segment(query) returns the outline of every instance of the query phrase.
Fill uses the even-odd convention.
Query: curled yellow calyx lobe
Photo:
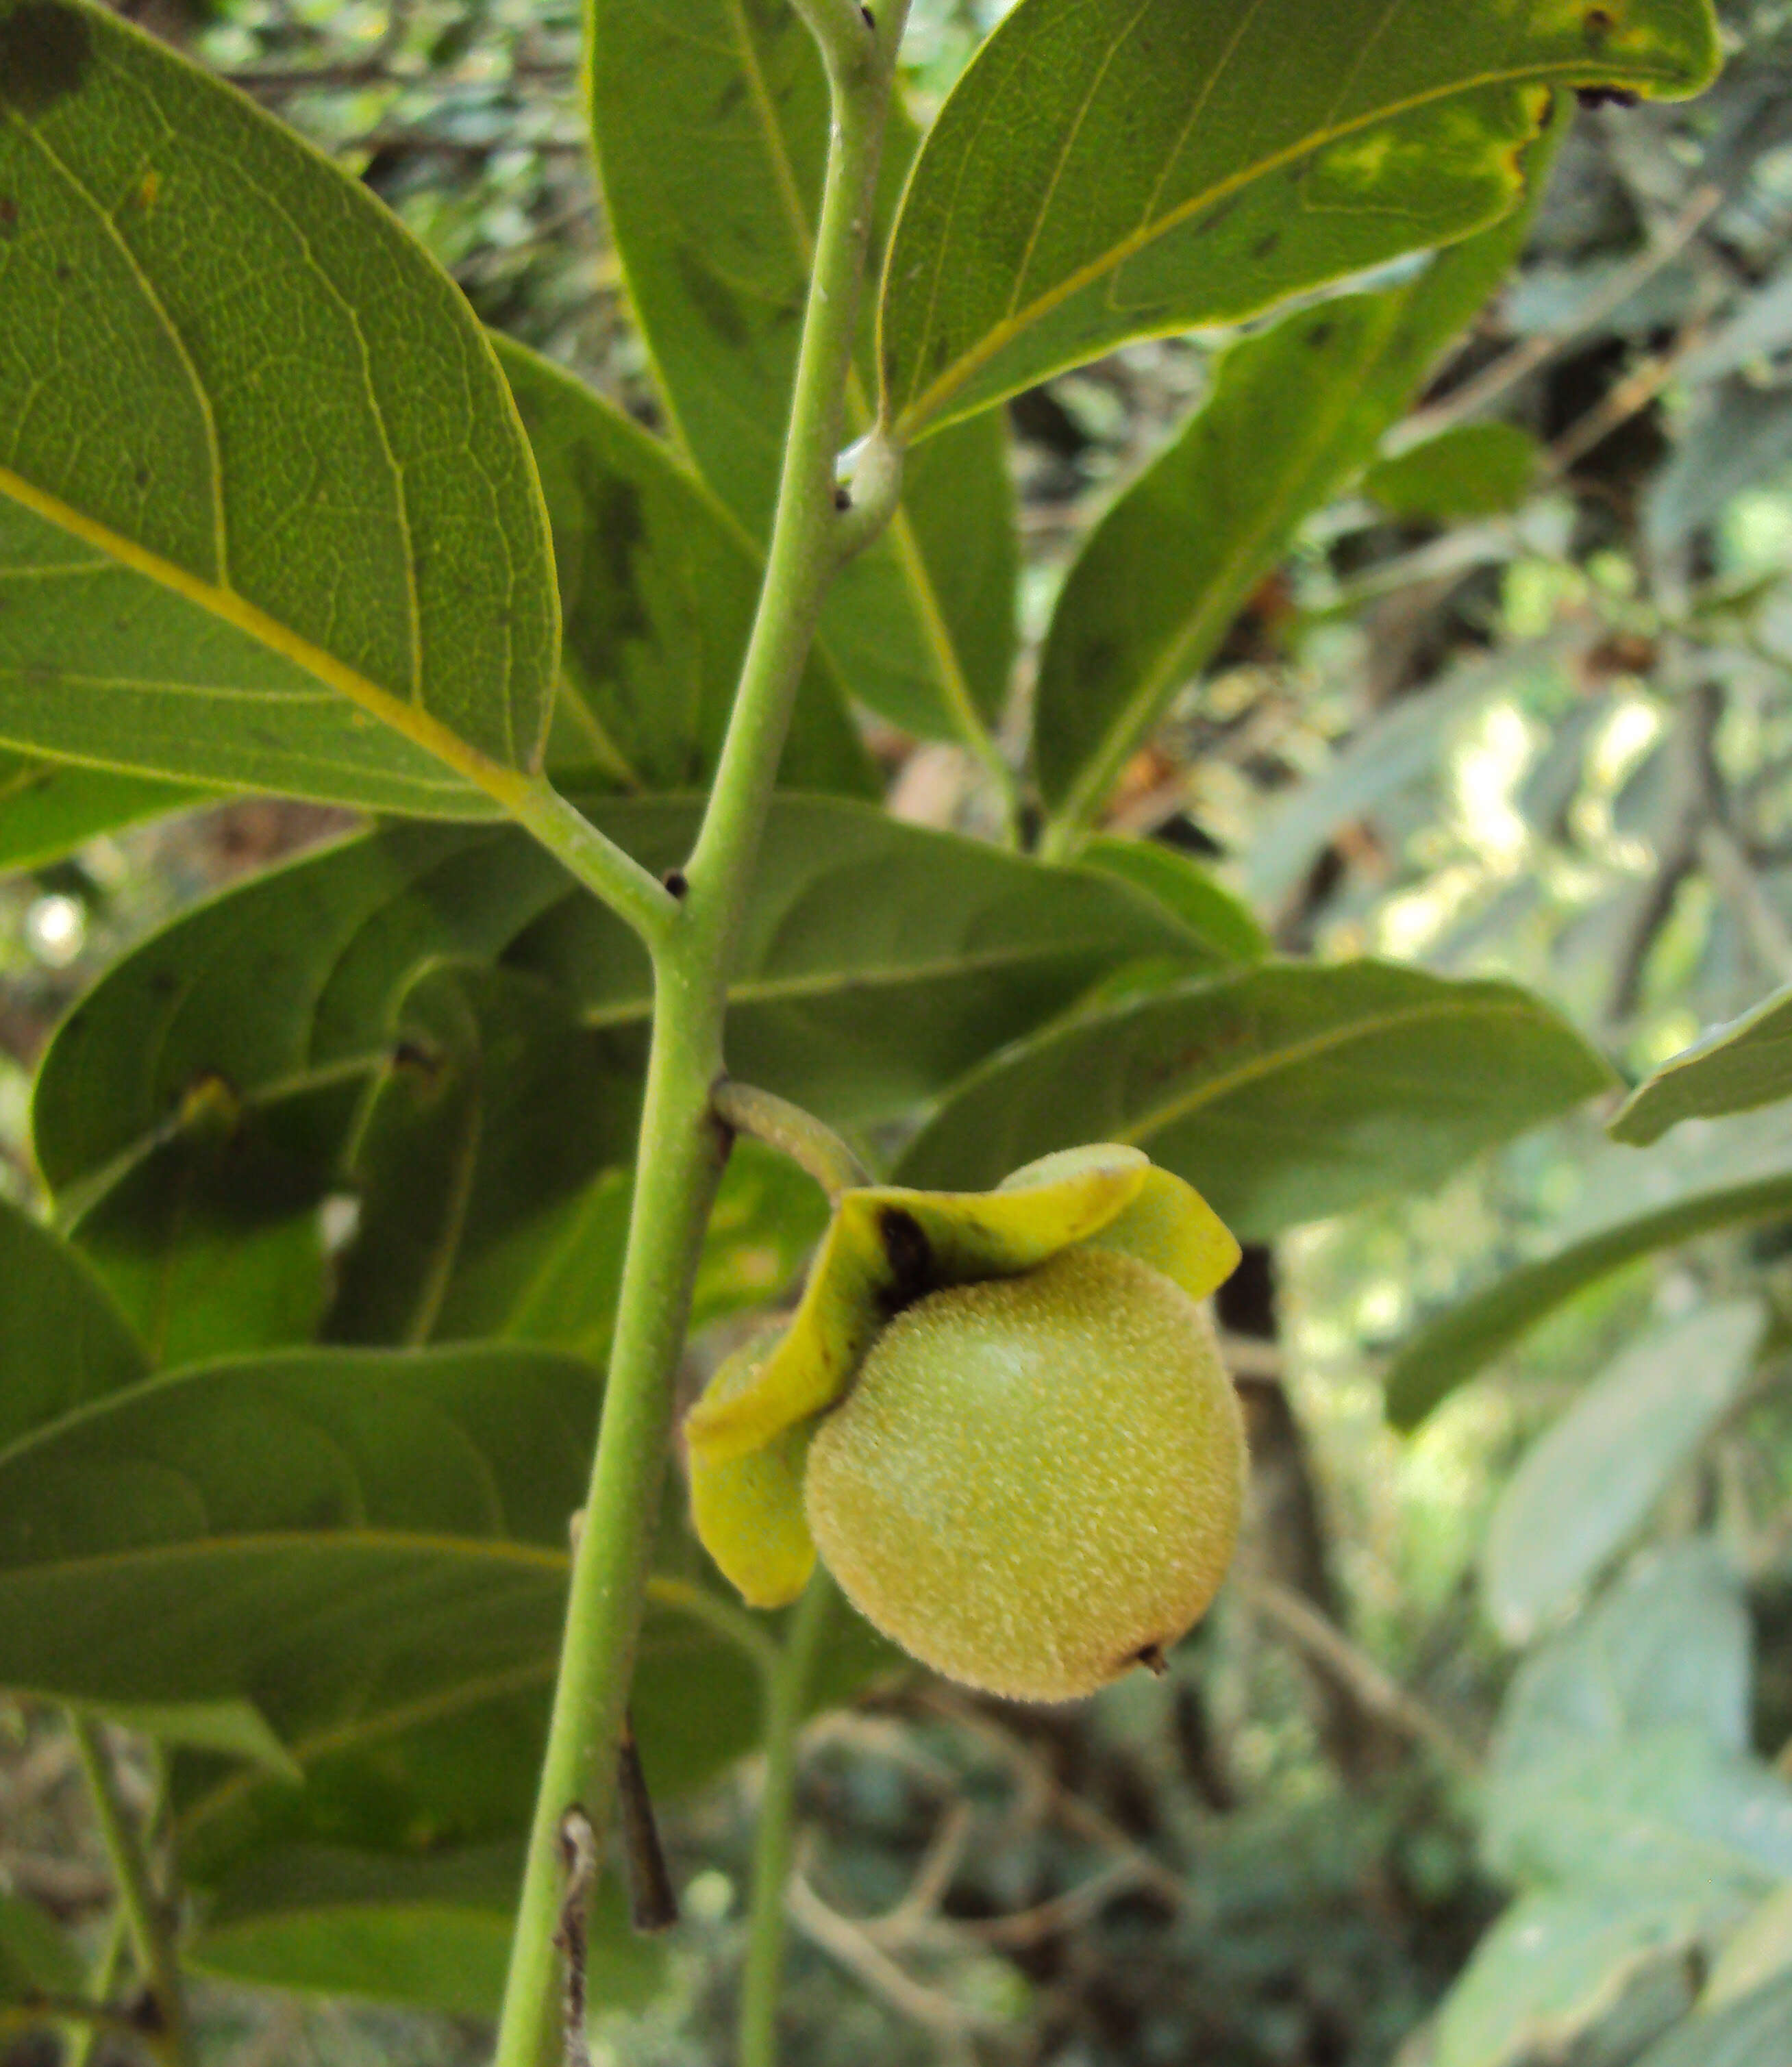
[[[1099,1143],[1050,1156],[1014,1173],[994,1192],[957,1194],[873,1186],[842,1195],[798,1306],[786,1330],[750,1345],[723,1365],[685,1422],[696,1530],[718,1565],[751,1605],[774,1607],[796,1598],[807,1582],[815,1557],[803,1511],[803,1471],[809,1443],[820,1418],[843,1399],[881,1330],[895,1315],[934,1291],[1026,1275],[1067,1251],[1084,1246],[1126,1254],[1160,1273],[1193,1298],[1204,1298],[1229,1275],[1240,1255],[1235,1240],[1193,1189],[1130,1147]]]

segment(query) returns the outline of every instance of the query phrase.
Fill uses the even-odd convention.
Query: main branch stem
[[[567,1809],[581,1806],[601,1839],[614,1810],[616,1759],[645,1590],[648,1552],[671,1431],[673,1384],[703,1234],[721,1170],[725,1137],[711,1109],[711,1089],[722,1073],[726,985],[792,709],[829,580],[867,526],[843,524],[833,479],[877,169],[908,0],[889,0],[863,35],[851,34],[835,0],[804,0],[831,75],[835,124],[766,580],[710,800],[673,916],[637,880],[618,879],[654,956],[655,1019],[628,1243],[590,1494],[573,1556],[566,1630],[495,2056],[495,2067],[547,2067],[559,2036],[553,1939],[559,1898],[557,1831]],[[587,855],[583,875],[597,889],[598,856]],[[564,826],[551,824],[549,844],[563,846]]]

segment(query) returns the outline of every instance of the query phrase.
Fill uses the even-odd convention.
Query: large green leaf
[[[1508,1909],[1477,1946],[1469,1965],[1445,1999],[1438,2022],[1434,2067],[1527,2067],[1534,2061],[1571,2057],[1576,2041],[1611,2015],[1631,1991],[1662,1978],[1678,1979],[1683,2005],[1689,2006],[1688,1964],[1735,1912],[1735,1897],[1697,1879],[1644,1878],[1631,1886],[1577,1886],[1530,1892]]]
[[[1792,1787],[1748,1753],[1752,1637],[1737,1577],[1713,1547],[1693,1542],[1636,1565],[1579,1625],[1529,1658],[1509,1691],[1493,1745],[1484,1808],[1483,1846],[1495,1871],[1522,1884],[1593,1882],[1623,1886],[1647,1877],[1678,1877],[1692,1886],[1755,1893],[1792,1877]]]
[[[1041,1155],[1088,1139],[1135,1143],[1197,1186],[1241,1239],[1258,1239],[1398,1191],[1435,1184],[1477,1151],[1561,1114],[1610,1082],[1605,1065],[1565,1023],[1534,996],[1503,982],[1455,982],[1392,964],[1367,961],[1332,967],[1274,964],[1077,1014],[998,1055],[950,1095],[900,1164],[900,1181],[928,1188],[982,1188]]]
[[[348,843],[258,879],[181,919],[112,970],[59,1030],[40,1074],[34,1115],[43,1174],[57,1192],[104,1181],[164,1139],[196,1085],[216,1078],[246,1103],[364,1078],[389,1054],[397,1000],[426,960],[493,957],[559,984],[621,1065],[639,1066],[651,1002],[646,960],[631,936],[526,838],[498,830],[408,826]],[[842,1124],[896,1114],[933,1095],[997,1046],[1040,1025],[1119,963],[1170,955],[1209,965],[1212,952],[1173,916],[1124,884],[1078,871],[1055,871],[842,802],[784,797],[774,803],[753,898],[736,947],[728,1058],[739,1076],[795,1095]],[[656,872],[683,859],[697,815],[691,799],[610,800],[593,810],[600,826]]]
[[[85,1967],[74,1943],[43,1909],[22,1897],[0,1892],[0,2004],[11,2004],[35,1997],[79,1995],[86,1984]]]
[[[1498,285],[1521,250],[1535,209],[1529,205],[1435,258],[1416,278],[1399,288],[1325,303],[1234,348],[1221,363],[1213,395],[1169,447],[1112,503],[1083,545],[1058,602],[1039,666],[1034,749],[1042,792],[1056,816],[1073,826],[1097,814],[1130,757],[1180,689],[1210,662],[1245,599],[1284,551],[1298,525],[1366,465],[1431,366]],[[1526,172],[1534,202],[1547,180],[1560,124],[1530,152]]]
[[[1447,1397],[1569,1300],[1635,1261],[1713,1233],[1792,1216],[1792,1172],[1684,1184],[1663,1201],[1639,1212],[1619,1211],[1469,1298],[1412,1338],[1393,1359],[1386,1375],[1386,1411],[1398,1428],[1415,1428]]]
[[[778,477],[827,149],[830,114],[827,83],[812,36],[786,0],[592,0],[591,99],[609,224],[673,419],[695,464],[754,539],[767,533]],[[994,420],[957,432],[939,453],[914,456],[890,535],[843,571],[825,611],[821,638],[853,692],[897,725],[930,737],[972,738],[1001,708],[1014,651],[1014,522],[1003,425]],[[916,138],[898,110],[886,140],[884,176],[873,237],[875,262]],[[869,347],[847,407],[851,430],[868,426]]]
[[[572,376],[513,342],[498,338],[494,344],[531,443],[551,524],[563,622],[563,696],[548,756],[557,775],[653,790],[701,786],[713,771],[729,715],[763,574],[763,558],[717,502],[677,465],[668,449]],[[790,787],[875,796],[880,786],[830,671],[818,657],[806,672],[780,771]]]
[[[315,1351],[190,1368],[109,1395],[0,1448],[0,1653],[9,1684],[43,1695],[104,1702],[250,1701],[284,1738],[363,1718],[370,1710],[438,1699],[468,1681],[542,1667],[557,1649],[568,1517],[579,1501],[598,1402],[598,1375],[583,1362],[514,1346],[404,1354]]]
[[[547,528],[525,439],[494,356],[457,290],[364,189],[242,97],[86,0],[5,0],[0,18],[0,190],[8,201],[0,266],[8,346],[0,368],[0,740],[170,778],[274,788],[392,809],[463,815],[491,809],[481,786],[514,790],[538,761],[553,687],[557,616]]]
[[[627,1230],[640,1089],[634,1078],[606,1070],[603,1033],[580,1027],[564,994],[530,977],[484,964],[435,964],[428,967],[400,1003],[392,1047],[357,1134],[347,1176],[360,1196],[357,1232],[339,1261],[329,1333],[340,1341],[419,1342],[498,1336],[603,1358],[609,1346]],[[787,1162],[749,1142],[738,1144],[716,1202],[697,1279],[693,1326],[773,1297],[789,1282],[826,1222],[820,1190]]]
[[[136,1328],[159,1367],[307,1342],[313,1339],[327,1297],[327,1255],[319,1204],[336,1184],[342,1142],[355,1111],[355,1086],[330,1082],[258,1102],[243,1103],[217,1078],[205,1078],[181,1101],[177,1124],[156,1141],[102,1194],[77,1204],[67,1222],[71,1238]]]
[[[452,2014],[494,2018],[501,2004],[522,1861],[519,1846],[501,1845],[400,1859],[329,1847],[299,1847],[257,1858],[210,1895],[201,1931],[185,1955],[199,1971],[241,1982],[327,1995],[400,2002]],[[606,1876],[588,1908],[586,1947],[588,1999],[594,2009],[640,2008],[654,1996],[664,1975],[664,1948],[631,1931],[619,1882]]]
[[[0,871],[42,865],[104,833],[216,798],[214,794],[105,770],[77,766],[0,750]]]
[[[1130,883],[1169,911],[1197,937],[1209,944],[1218,961],[1246,963],[1266,959],[1273,949],[1270,940],[1250,907],[1186,855],[1159,841],[1097,835],[1080,851],[1078,860],[1085,867]]]
[[[1022,0],[966,68],[929,135],[908,187],[888,261],[880,327],[885,416],[904,441],[1134,338],[1240,319],[1400,253],[1456,240],[1505,214],[1518,191],[1518,156],[1545,120],[1553,91],[1603,83],[1668,97],[1698,91],[1717,68],[1716,25],[1706,0],[1630,0],[1621,7],[1522,0]]]
[[[1611,1124],[1610,1131],[1618,1141],[1646,1147],[1684,1119],[1746,1111],[1792,1096],[1792,989],[1777,993],[1742,1017],[1717,1029],[1654,1074],[1635,1090]]]
[[[1635,2067],[1778,2067],[1792,2056],[1792,1980],[1781,1979],[1717,2009],[1695,2016],[1654,2045],[1635,2063]]]
[[[7,1289],[0,1301],[0,1444],[21,1438],[53,1419],[130,1385],[147,1375],[149,1362],[142,1343],[81,1257],[8,1202],[0,1200],[0,1283]]]
[[[1575,1597],[1643,1521],[1669,1481],[1733,1406],[1754,1369],[1766,1318],[1756,1302],[1743,1301],[1705,1307],[1642,1336],[1627,1347],[1529,1452],[1502,1492],[1490,1521],[1482,1557],[1483,1596],[1493,1621],[1507,1642],[1521,1644]]]
[[[1611,1744],[1642,1731],[1687,1728],[1721,1749],[1740,1752],[1748,1745],[1753,1658],[1752,1632],[1736,1574],[1712,1545],[1691,1541],[1636,1562],[1583,1618],[1528,1656],[1512,1683],[1502,1708],[1493,1760],[1496,1776],[1513,1774],[1587,1743]]]
[[[604,1034],[581,1027],[565,994],[534,978],[482,964],[430,965],[400,1001],[389,1049],[345,1174],[360,1198],[359,1228],[339,1261],[329,1331],[339,1341],[417,1344],[502,1333],[541,1245],[543,1220],[558,1223],[601,1172],[632,1161],[640,1103],[633,1076],[606,1066]],[[603,1245],[578,1260],[594,1286],[604,1286],[610,1276]]]

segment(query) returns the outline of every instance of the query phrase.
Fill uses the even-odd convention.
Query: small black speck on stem
[[[674,899],[681,902],[688,894],[689,887],[688,878],[681,869],[673,868],[666,871],[662,878],[664,887]]]

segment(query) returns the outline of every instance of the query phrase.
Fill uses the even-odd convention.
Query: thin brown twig
[[[1246,1576],[1235,1582],[1245,1600],[1313,1660],[1347,1683],[1362,1705],[1414,1740],[1424,1744],[1453,1769],[1469,1776],[1478,1773],[1482,1764],[1479,1753],[1424,1704],[1399,1684],[1378,1663],[1302,1596],[1272,1581]]]
[[[1510,390],[1616,312],[1652,278],[1678,257],[1725,200],[1725,190],[1707,181],[1697,187],[1660,238],[1613,278],[1603,291],[1593,297],[1562,328],[1529,338],[1430,408],[1416,412],[1389,436],[1384,449],[1391,457],[1424,443],[1488,408]]]
[[[941,2040],[963,2045],[974,2032],[1000,2030],[999,2021],[965,2008],[919,1982],[876,1943],[859,1923],[828,1907],[815,1892],[801,1870],[793,1874],[786,1894],[789,1916],[801,1931],[897,2012]]]

